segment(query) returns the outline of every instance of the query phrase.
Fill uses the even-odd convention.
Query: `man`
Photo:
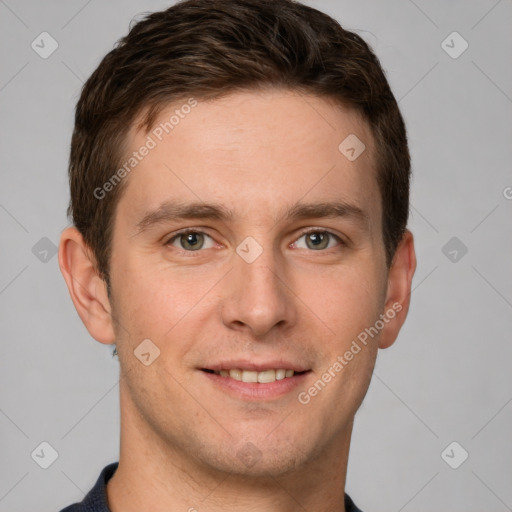
[[[360,37],[341,28],[337,22],[315,9],[287,0],[188,0],[146,17],[107,55],[85,85],[77,106],[70,160],[71,214],[74,226],[63,231],[58,260],[78,314],[93,337],[101,343],[115,344],[120,363],[121,438],[119,463],[108,465],[82,503],[69,506],[66,511],[134,512],[139,511],[359,511],[344,489],[354,416],[367,392],[378,349],[392,345],[406,317],[416,262],[412,235],[407,229],[410,160],[403,120],[377,58]]]

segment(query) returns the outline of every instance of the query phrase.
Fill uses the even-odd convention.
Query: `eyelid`
[[[185,234],[192,233],[198,233],[205,234],[209,236],[211,236],[203,230],[207,228],[199,227],[187,227],[189,228],[184,228],[172,233],[170,237],[167,239],[167,243],[168,242],[174,239],[178,236]]]
[[[206,236],[210,238],[215,244],[219,243],[210,235],[202,227],[192,228],[184,228],[178,231],[173,233],[163,244],[167,246],[172,246],[172,243],[179,237],[185,234],[193,233],[197,234],[201,234]],[[186,251],[175,246],[175,249],[180,251],[189,253],[192,252],[201,252],[201,250],[195,251]]]
[[[307,228],[303,230],[293,243],[295,243],[302,237],[310,233],[326,233],[335,238],[339,244],[340,245],[346,245],[347,243],[341,236],[334,232],[329,229],[318,227],[314,227],[312,228]]]
[[[289,245],[295,244],[302,237],[310,233],[326,233],[335,238],[339,245],[346,245],[345,240],[339,235],[328,229],[320,227],[309,227],[301,230],[299,236],[295,238],[293,242]],[[184,234],[193,233],[202,234],[212,239],[216,244],[220,244],[213,237],[206,232],[204,227],[192,227],[184,228],[172,234],[163,244],[172,246],[172,243],[180,236]],[[202,252],[203,248],[197,251],[188,251],[175,247],[176,250],[186,253],[197,253]]]

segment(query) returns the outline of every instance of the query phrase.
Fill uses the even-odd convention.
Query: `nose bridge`
[[[283,293],[281,279],[279,279],[279,266],[276,262],[276,258],[272,250],[268,249],[257,258],[253,263],[248,263],[243,261],[236,263],[240,268],[240,274],[247,286],[248,290],[258,291],[264,295],[268,294],[267,301],[277,298],[277,297]],[[253,294],[248,294],[249,298],[253,297]]]
[[[254,240],[246,240],[238,246],[233,262],[234,268],[229,274],[230,284],[223,308],[223,320],[226,325],[239,328],[243,325],[252,331],[254,335],[260,336],[266,333],[278,324],[283,324],[295,322],[295,307],[292,296],[284,283],[284,263],[277,252],[270,246],[256,245]]]

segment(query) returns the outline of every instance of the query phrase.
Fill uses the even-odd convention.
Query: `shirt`
[[[118,462],[115,462],[108,465],[102,470],[98,479],[93,487],[84,498],[81,502],[73,504],[60,511],[62,512],[111,512],[108,506],[106,488],[106,484],[113,475],[118,466]],[[362,512],[353,502],[351,498],[345,492],[344,502],[346,512]]]

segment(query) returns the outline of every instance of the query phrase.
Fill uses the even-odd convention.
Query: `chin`
[[[264,479],[280,477],[297,470],[301,466],[306,464],[309,458],[307,448],[303,446],[297,446],[279,439],[272,442],[263,437],[256,442],[245,441],[231,442],[220,451],[218,446],[208,448],[203,445],[203,452],[198,456],[215,471],[256,479]]]

